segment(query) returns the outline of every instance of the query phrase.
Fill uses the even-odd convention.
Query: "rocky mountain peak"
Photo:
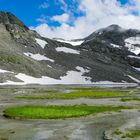
[[[6,29],[7,30],[3,32],[6,32],[10,35],[12,39],[13,39],[20,44],[32,46],[36,46],[37,45],[35,39],[35,37],[40,37],[40,35],[36,32],[31,30],[19,19],[13,14],[9,12],[4,12],[0,11],[0,24],[2,25],[1,28],[4,28],[0,30]],[[0,34],[2,34],[4,33],[0,31]]]
[[[103,29],[106,31],[124,31],[124,29],[118,25],[114,24],[111,25]]]
[[[5,25],[14,24],[12,25],[17,25],[24,28],[24,29],[28,30],[28,27],[14,15],[12,13],[8,12],[4,12],[0,11],[0,23],[3,23]]]

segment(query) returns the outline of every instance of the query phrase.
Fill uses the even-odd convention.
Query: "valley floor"
[[[110,88],[104,89],[87,87],[87,90],[86,90],[81,86],[35,86],[17,86],[13,87],[7,86],[0,88],[0,140],[103,140],[107,139],[120,140],[124,139],[125,140],[138,140],[140,137],[139,130],[140,132],[140,101],[138,100],[140,97],[140,87],[122,88]],[[21,119],[8,119],[3,116],[3,111],[7,108],[15,106],[32,105],[77,105],[84,104],[92,106],[123,106],[127,107],[130,106],[134,109],[126,109],[121,111],[100,113],[83,117],[76,118],[45,120],[35,120],[27,119],[29,120]],[[59,98],[47,99],[38,99],[18,98],[24,96],[45,96],[49,94],[59,94],[62,92],[68,93],[75,90],[78,91],[83,91],[94,90],[100,91],[105,90],[121,92],[127,91],[133,94],[127,94],[122,96],[100,97],[87,98],[83,97],[72,99],[63,99]],[[122,98],[130,98],[133,100],[123,101],[122,102]],[[127,134],[133,133],[133,138],[128,136],[131,136]],[[137,134],[132,132],[137,131]]]

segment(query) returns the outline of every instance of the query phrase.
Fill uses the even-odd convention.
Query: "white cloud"
[[[49,7],[49,3],[47,1],[43,3],[38,7],[44,9],[45,9]]]
[[[68,19],[60,16],[56,16],[52,18],[61,23],[61,25],[57,27],[50,27],[46,24],[42,24],[34,28],[37,31],[42,35],[46,37],[51,37],[49,38],[57,37],[61,38],[68,39],[82,38],[88,35],[94,31],[100,28],[102,28],[108,26],[112,24],[117,24],[125,28],[133,28],[140,29],[140,17],[139,13],[140,9],[140,0],[129,0],[129,4],[127,4],[123,6],[116,0],[79,0],[79,6],[77,10],[77,11],[85,13],[84,14],[84,15],[80,17],[76,18],[73,18],[73,26],[69,25]],[[66,14],[70,16],[69,17],[73,16],[69,12]],[[137,12],[138,14],[136,15],[132,14],[132,12]],[[63,0],[59,0],[59,1],[63,1],[64,2]]]
[[[69,19],[69,15],[67,13],[63,13],[65,14],[53,16],[51,19],[54,21],[56,21],[60,23],[66,23]]]
[[[38,22],[45,23],[47,22],[47,17],[43,16],[41,16],[41,17],[36,19]]]
[[[66,12],[68,8],[68,7],[67,3],[63,0],[58,0],[58,2],[60,2],[62,4],[61,9],[65,11]]]

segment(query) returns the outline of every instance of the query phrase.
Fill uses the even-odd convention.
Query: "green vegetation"
[[[121,135],[121,138],[135,138],[140,137],[140,130],[134,130],[130,133],[124,133],[118,129],[117,128],[114,132],[115,135]]]
[[[125,102],[130,101],[140,101],[140,98],[122,98],[121,101]]]
[[[116,97],[123,96],[131,94],[130,92],[126,92],[114,91],[97,91],[87,90],[85,91],[75,91],[68,93],[53,93],[55,94],[51,93],[53,94],[34,96],[36,95],[32,96],[17,96],[17,98],[26,99],[72,99],[84,97],[87,98],[91,98],[98,97],[96,98],[103,97]]]
[[[3,54],[1,55],[0,56],[0,60],[1,62],[10,63],[17,64],[21,64],[23,60],[21,57],[14,55],[9,55]]]
[[[118,129],[117,128],[114,132],[115,135],[120,135],[124,133]]]
[[[38,69],[35,69],[40,66],[38,63],[33,60],[25,56],[17,54],[13,54],[13,52],[8,53],[4,51],[0,51],[0,65],[3,66],[7,66],[7,65],[11,67],[14,71],[16,69],[17,72],[25,73],[32,76],[36,76],[38,73]]]
[[[140,130],[135,130],[131,133],[128,133],[122,136],[122,138],[135,138],[140,137]]]
[[[21,106],[13,107],[9,108],[4,111],[4,116],[9,118],[18,119],[51,119],[68,118],[77,117],[91,115],[89,114],[94,114],[109,111],[119,111],[123,109],[130,109],[133,107],[126,107],[120,106],[116,107],[108,106],[90,106],[84,105],[66,106],[35,106],[29,105],[27,106]]]

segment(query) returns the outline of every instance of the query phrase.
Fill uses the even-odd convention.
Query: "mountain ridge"
[[[0,84],[30,84],[34,83],[39,84],[85,84],[114,82],[117,83],[140,83],[140,62],[139,58],[140,54],[140,44],[139,39],[140,31],[130,29],[122,30],[122,28],[117,25],[112,25],[100,30],[94,32],[86,38],[68,41],[61,41],[58,39],[51,39],[42,37],[36,32],[31,30],[22,22],[18,19],[14,15],[10,13],[0,12],[0,75]]]

